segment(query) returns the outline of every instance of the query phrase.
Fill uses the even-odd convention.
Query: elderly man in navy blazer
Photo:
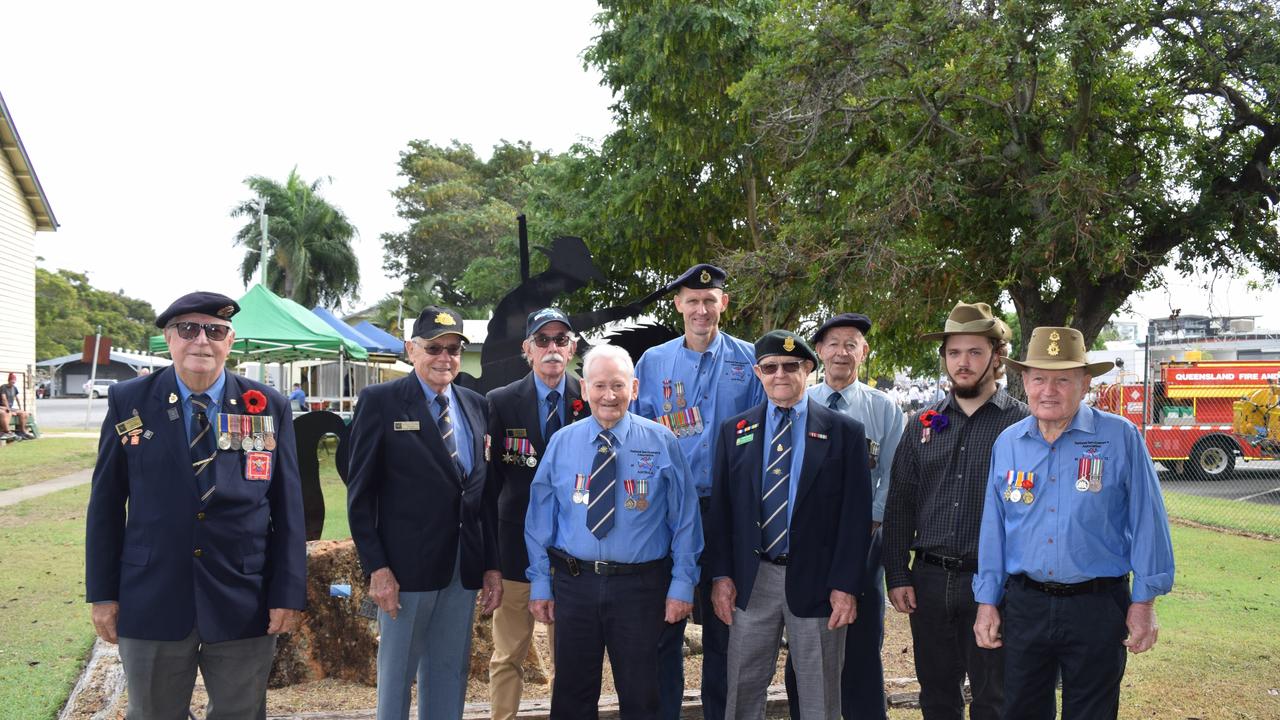
[[[466,339],[461,318],[454,310],[429,306],[419,315],[405,349],[415,372],[401,379],[368,387],[361,394],[352,423],[348,491],[349,523],[363,569],[369,576],[369,595],[378,605],[381,636],[378,654],[378,720],[403,720],[408,717],[411,685],[417,677],[420,720],[460,719],[466,690],[473,611],[478,589],[484,586],[480,600],[486,615],[501,604],[502,590],[496,535],[496,504],[487,469],[489,445],[487,408],[483,396],[454,384]]]
[[[106,642],[119,643],[129,694],[127,718],[186,718],[198,666],[209,696],[208,720],[264,718],[267,680],[274,655],[275,635],[295,629],[306,598],[304,518],[290,411],[284,397],[268,386],[225,371],[224,364],[235,338],[230,319],[240,308],[230,297],[198,291],[179,298],[157,318],[173,357],[173,367],[114,386],[109,398],[87,512],[86,585],[96,631]]]
[[[782,633],[786,629],[790,657],[795,669],[801,718],[839,719],[841,712],[840,682],[846,628],[855,618],[870,531],[871,495],[864,425],[807,397],[804,386],[819,359],[804,340],[790,331],[774,330],[755,342],[755,373],[763,385],[767,401],[722,423],[716,445],[705,567],[713,576],[712,601],[717,615],[729,628],[727,718],[763,720],[767,688],[775,672]]]

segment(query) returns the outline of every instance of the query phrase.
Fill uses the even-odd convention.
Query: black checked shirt
[[[909,551],[922,550],[939,555],[976,561],[984,501],[993,445],[1000,432],[1029,415],[1029,408],[1000,389],[971,416],[966,416],[951,394],[911,416],[895,454],[883,526],[883,558],[889,588],[912,585]],[[918,417],[929,408],[948,415],[949,424],[945,429],[932,431],[928,442],[921,442],[922,428]]]

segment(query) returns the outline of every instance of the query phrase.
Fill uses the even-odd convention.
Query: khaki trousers
[[[501,605],[494,611],[492,623],[493,651],[489,668],[489,678],[492,714],[493,720],[509,720],[514,719],[519,708],[523,684],[523,664],[530,650],[535,622],[528,608],[530,583],[503,580],[503,599]],[[548,669],[548,685],[553,680],[554,666],[554,624],[547,629],[551,657],[542,658],[542,666]]]

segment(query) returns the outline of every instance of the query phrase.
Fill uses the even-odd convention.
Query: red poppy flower
[[[262,392],[255,390],[248,390],[242,396],[246,411],[251,414],[259,414],[265,410],[267,406],[267,401],[265,396]]]
[[[584,408],[584,404],[581,399],[576,399],[572,401],[572,409],[575,414],[582,412]]]
[[[742,419],[737,423],[736,428],[739,430],[741,430],[747,426],[747,421],[744,419]]]
[[[933,423],[934,418],[940,414],[937,411],[930,409],[921,414],[918,421],[925,427],[931,427]]]

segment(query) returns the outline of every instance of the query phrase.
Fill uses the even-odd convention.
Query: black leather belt
[[[976,560],[950,557],[939,555],[924,551],[916,550],[915,555],[916,559],[948,570],[964,572],[976,573],[978,569],[978,564]]]
[[[1019,582],[1025,587],[1053,596],[1065,597],[1100,592],[1127,580],[1127,576],[1097,578],[1077,583],[1064,584],[1058,583],[1043,583],[1032,579],[1022,574],[1010,576],[1010,580]]]
[[[572,576],[577,576],[584,572],[605,576],[636,574],[650,570],[657,569],[670,564],[670,558],[662,558],[657,560],[634,564],[603,561],[592,561],[578,559],[556,548],[548,548],[548,554],[553,563],[566,571]]]

